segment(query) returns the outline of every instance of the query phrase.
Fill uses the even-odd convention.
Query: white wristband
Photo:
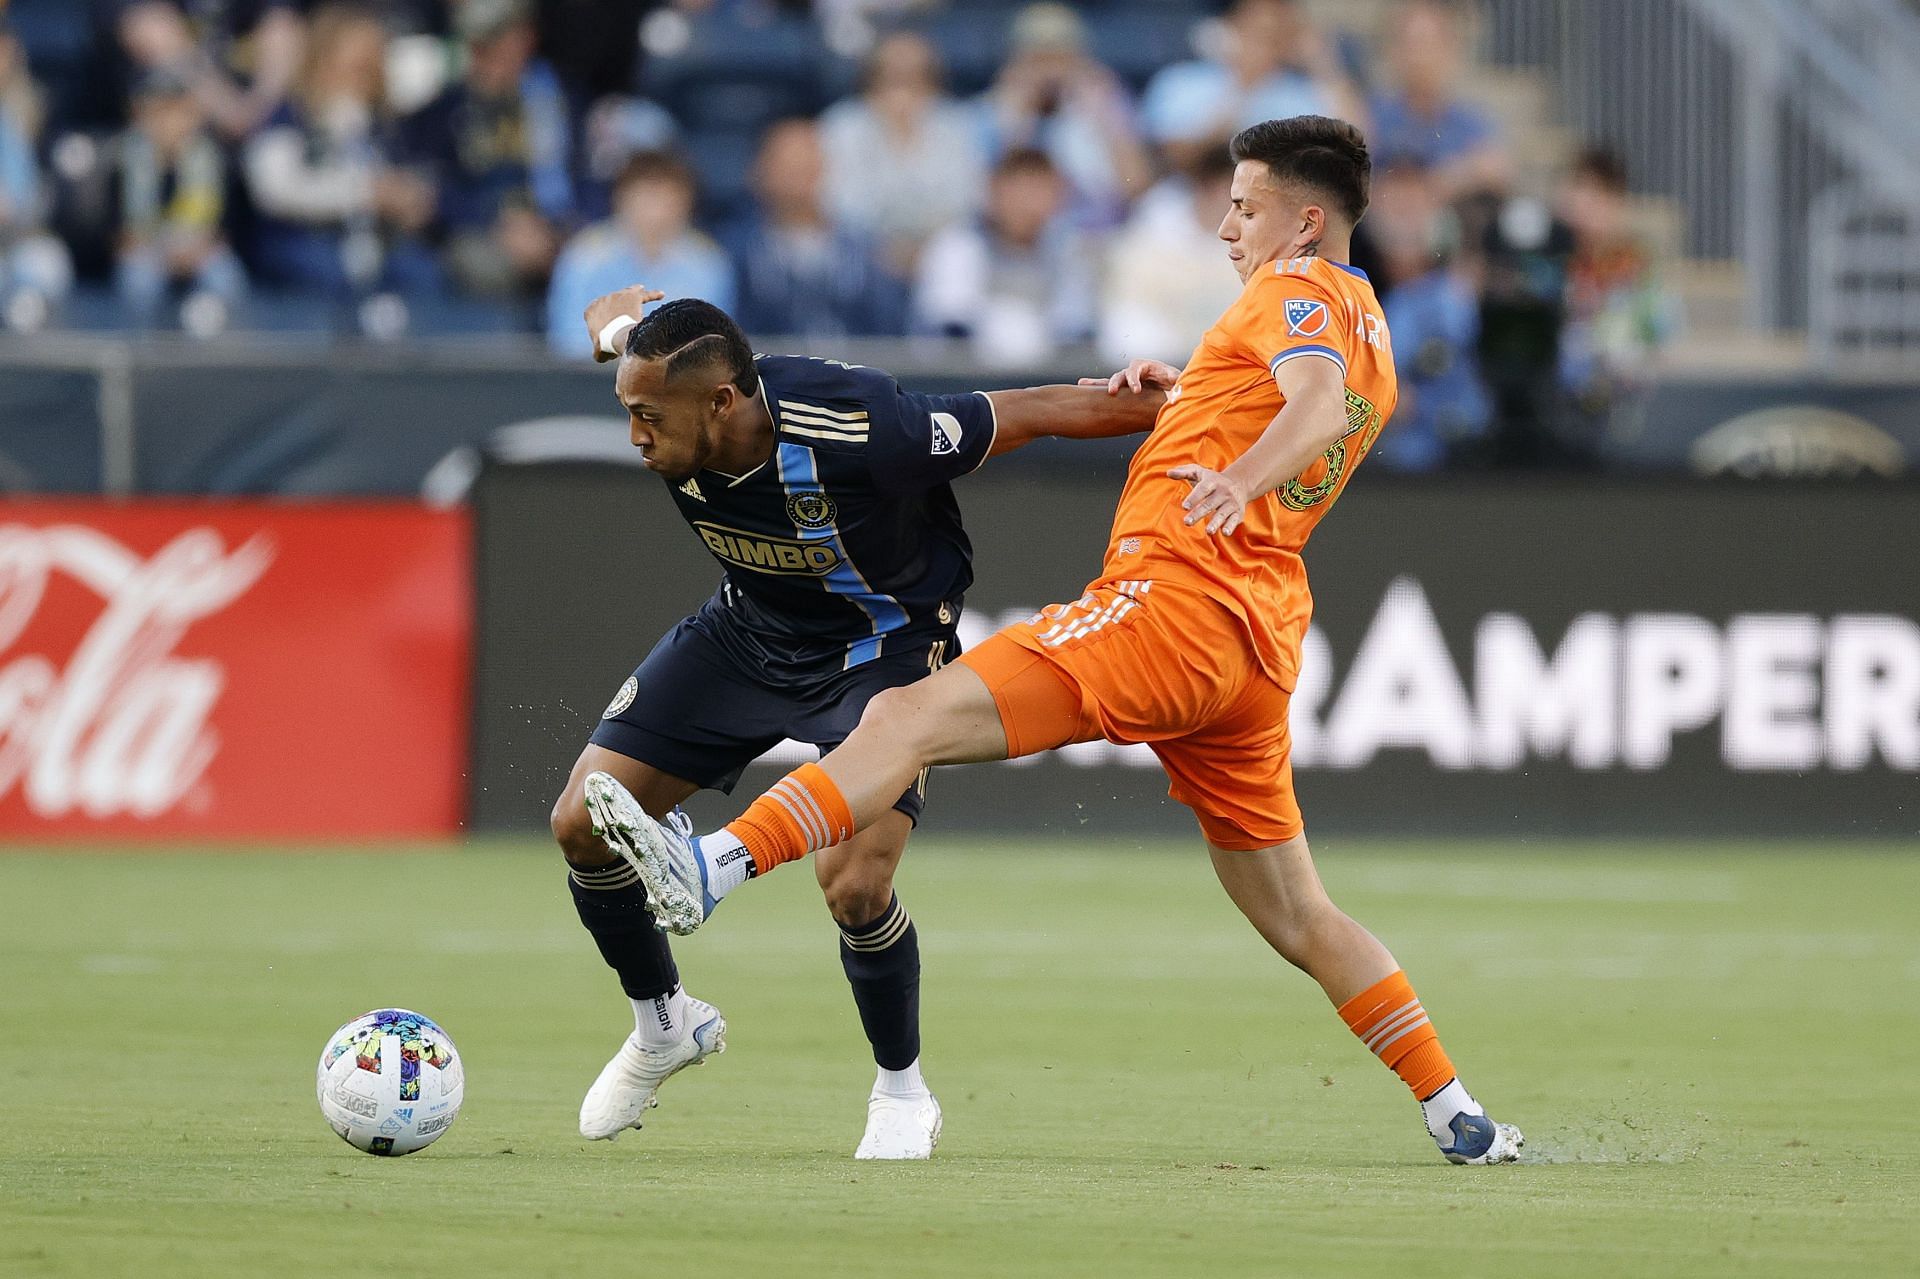
[[[611,321],[601,329],[598,339],[598,349],[608,355],[617,356],[622,354],[622,350],[613,344],[620,331],[638,324],[637,320],[631,315],[622,314]]]

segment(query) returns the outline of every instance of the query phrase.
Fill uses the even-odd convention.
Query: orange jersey
[[[1311,257],[1283,260],[1261,269],[1196,349],[1148,437],[1133,457],[1119,505],[1100,583],[1137,579],[1182,581],[1202,589],[1242,619],[1250,634],[1262,668],[1286,689],[1293,687],[1312,602],[1300,553],[1315,525],[1335,501],[1394,409],[1398,394],[1390,343],[1380,304],[1364,272]],[[1285,403],[1274,376],[1281,364],[1297,358],[1326,358],[1338,364],[1345,374],[1347,433],[1299,477],[1249,504],[1242,526],[1231,536],[1206,533],[1204,523],[1186,526],[1181,505],[1191,486],[1168,476],[1169,469],[1191,463],[1222,471],[1255,443]]]

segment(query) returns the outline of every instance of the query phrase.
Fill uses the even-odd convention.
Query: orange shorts
[[[1263,671],[1242,621],[1200,590],[1169,581],[1119,581],[1096,586],[1073,604],[1052,606],[1029,620],[1004,629],[957,659],[981,677],[996,699],[1012,758],[1100,737],[1118,743],[1147,743],[1169,775],[1171,796],[1193,809],[1208,842],[1223,849],[1250,850],[1280,844],[1301,834],[1304,826],[1291,780],[1288,692]]]

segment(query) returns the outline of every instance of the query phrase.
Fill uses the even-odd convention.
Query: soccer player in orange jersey
[[[1256,124],[1234,137],[1231,205],[1218,232],[1246,287],[1181,371],[1144,360],[1113,376],[1109,388],[1168,387],[1154,430],[1132,459],[1102,572],[1082,596],[1004,630],[928,679],[878,694],[843,745],[786,777],[725,829],[692,841],[651,821],[610,778],[588,777],[585,800],[597,831],[637,867],[664,927],[691,932],[731,888],[782,863],[837,844],[882,817],[924,767],[1006,759],[1093,739],[1150,744],[1170,777],[1170,793],[1195,811],[1217,875],[1236,905],[1281,955],[1316,979],[1352,1031],[1412,1089],[1439,1150],[1454,1163],[1510,1162],[1524,1140],[1513,1125],[1494,1123],[1461,1083],[1422,1004],[1389,950],[1327,898],[1308,851],[1289,764],[1288,704],[1312,607],[1300,551],[1392,414],[1397,394],[1389,335],[1366,275],[1347,264],[1351,235],[1367,206],[1370,163],[1364,140],[1353,126],[1320,116]]]

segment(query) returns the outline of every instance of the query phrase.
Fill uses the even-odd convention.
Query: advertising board
[[[1310,830],[1447,835],[1868,835],[1912,839],[1920,830],[1920,577],[1906,548],[1920,546],[1920,496],[1906,486],[1509,479],[1415,481],[1361,475],[1306,551],[1317,609],[1291,711],[1298,786]],[[481,479],[478,507],[481,597],[474,819],[482,827],[538,826],[597,714],[658,636],[712,592],[719,569],[649,475],[611,466],[495,467]],[[971,641],[1046,604],[1075,598],[1099,565],[1121,469],[1108,462],[973,476],[957,487],[978,560],[961,633]],[[1145,749],[1086,743],[1042,760],[936,772],[927,828],[1090,833],[1118,839],[1194,829]],[[791,747],[742,784],[762,786],[807,753]]]
[[[436,836],[455,833],[464,815],[472,593],[470,534],[465,513],[430,511],[411,504],[111,503],[87,501],[0,504],[0,839],[29,842],[58,839]]]

